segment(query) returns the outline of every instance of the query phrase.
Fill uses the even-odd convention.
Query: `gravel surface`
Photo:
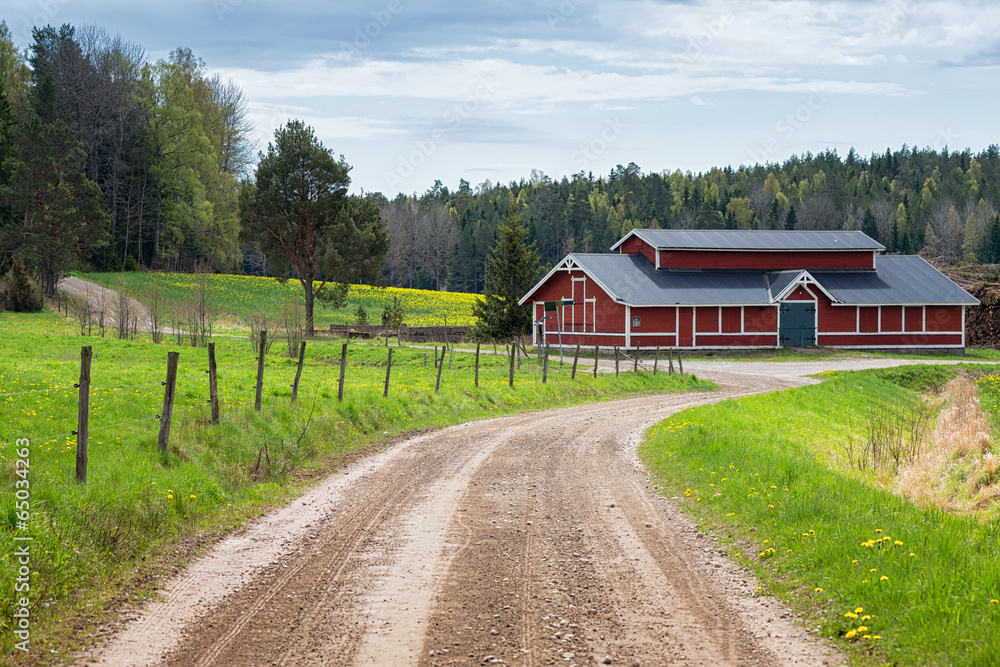
[[[692,361],[685,369],[718,382],[720,392],[658,395],[468,423],[395,443],[381,453],[352,464],[285,508],[251,524],[220,543],[165,585],[163,599],[129,615],[111,639],[80,658],[80,664],[201,666],[214,665],[648,665],[840,665],[843,658],[809,634],[789,611],[770,598],[753,597],[755,582],[687,519],[672,501],[657,495],[634,451],[646,428],[682,408],[813,382],[802,376],[829,369],[855,369],[910,363],[896,360],[851,359],[838,361],[762,363]]]

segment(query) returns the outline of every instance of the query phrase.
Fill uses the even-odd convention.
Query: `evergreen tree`
[[[22,258],[43,274],[45,295],[51,298],[55,293],[56,281],[78,260],[107,243],[108,233],[107,227],[108,215],[102,204],[100,188],[79,171],[79,166],[87,160],[84,152],[68,126],[59,120],[44,124],[36,117],[31,117],[23,126],[17,148],[3,165],[10,171],[10,182],[0,188],[0,197],[10,204],[19,223],[0,228],[0,244]]]
[[[486,259],[483,298],[477,300],[473,307],[479,337],[497,340],[508,340],[516,336],[530,334],[532,322],[531,303],[518,305],[518,301],[534,284],[540,274],[540,256],[533,242],[527,244],[528,230],[525,224],[523,211],[517,210],[506,217],[498,226],[499,237]]]
[[[381,270],[389,245],[389,236],[377,202],[370,197],[348,195],[350,167],[342,157],[338,160],[316,137],[312,128],[296,119],[275,131],[274,141],[261,156],[254,180],[245,182],[240,195],[240,214],[245,242],[258,245],[280,277],[290,275],[298,279],[305,292],[305,329],[310,336],[314,327],[314,303],[316,298],[341,308],[351,283],[373,281]]]
[[[877,220],[870,208],[866,208],[864,215],[862,219],[861,231],[874,240],[878,242],[879,238]]]
[[[22,261],[18,259],[14,261],[7,275],[5,290],[0,296],[0,307],[13,312],[30,312],[42,310],[43,300],[40,291],[31,279]]]
[[[989,224],[983,240],[982,253],[982,261],[985,263],[995,264],[1000,263],[1000,213],[994,215]]]
[[[794,205],[790,205],[789,208],[785,223],[785,230],[795,230],[797,222],[797,216]]]

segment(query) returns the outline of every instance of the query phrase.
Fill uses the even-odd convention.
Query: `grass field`
[[[0,652],[9,659],[14,639],[11,628],[17,565],[12,548],[14,536],[31,535],[30,607],[32,622],[32,653],[20,664],[59,662],[100,620],[108,607],[151,593],[149,573],[202,536],[222,531],[299,493],[307,482],[337,468],[343,456],[403,431],[463,422],[475,418],[655,392],[711,389],[711,385],[688,376],[579,374],[571,383],[568,366],[551,365],[548,384],[542,385],[536,362],[525,361],[511,390],[507,385],[507,357],[482,354],[479,389],[473,387],[474,356],[456,352],[443,366],[440,394],[435,394],[434,348],[394,347],[390,396],[382,399],[387,349],[380,345],[349,344],[345,401],[336,401],[342,339],[309,341],[297,404],[289,401],[295,362],[276,353],[267,356],[262,411],[253,410],[256,360],[246,339],[220,338],[217,344],[222,421],[209,425],[206,349],[74,335],[72,325],[50,311],[29,315],[0,314],[0,488],[12,490],[0,494],[0,537],[7,546],[0,561]],[[74,477],[78,380],[81,345],[93,347],[88,482],[79,486]],[[180,351],[176,402],[168,457],[163,460],[156,446],[168,350]],[[15,497],[17,438],[30,438],[30,517],[28,531],[20,531]]]
[[[675,496],[708,529],[717,534],[737,561],[753,568],[763,583],[762,595],[775,594],[812,621],[858,665],[1000,665],[1000,635],[993,631],[1000,621],[1000,527],[991,508],[977,514],[956,515],[935,509],[922,509],[888,491],[883,471],[859,470],[845,463],[846,430],[863,430],[864,407],[872,398],[901,411],[920,403],[919,393],[941,386],[957,373],[953,368],[911,367],[897,370],[831,374],[823,384],[685,411],[651,429],[641,454],[668,495]],[[1000,397],[1000,381],[993,368],[979,368],[983,403],[996,415]]]
[[[405,323],[409,326],[473,325],[472,306],[478,296],[472,294],[386,287],[382,288],[354,285],[350,288],[347,305],[337,311],[317,302],[315,308],[315,329],[326,328],[331,323],[354,324],[357,305],[363,305],[371,323],[379,323],[385,303],[391,303],[394,297],[399,297],[405,310]],[[283,284],[272,278],[216,274],[209,274],[209,304],[225,324],[240,326],[247,316],[254,313],[279,314],[285,301],[291,298],[303,302],[303,289],[297,281],[291,280]],[[154,282],[169,300],[179,304],[194,293],[196,276],[191,274],[131,272],[77,274],[83,278],[114,289],[123,281],[141,302],[144,294]]]

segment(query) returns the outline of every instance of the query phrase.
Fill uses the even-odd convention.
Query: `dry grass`
[[[895,492],[922,506],[933,506],[950,512],[967,513],[980,513],[982,519],[993,519],[1000,509],[1000,489],[997,457],[993,450],[993,435],[989,417],[980,407],[979,392],[975,382],[967,376],[960,375],[947,384],[942,396],[947,406],[939,413],[937,426],[930,434],[922,455],[910,465],[901,469]]]

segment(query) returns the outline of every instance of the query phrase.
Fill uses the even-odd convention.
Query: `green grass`
[[[371,324],[380,323],[384,305],[392,302],[394,296],[399,297],[404,307],[406,325],[413,326],[473,325],[472,306],[477,297],[473,294],[397,288],[377,288],[355,285],[349,291],[347,305],[340,309],[332,309],[317,301],[315,307],[315,329],[326,328],[332,323],[356,324],[355,312],[359,304],[366,309]],[[293,299],[304,304],[303,288],[296,280],[290,280],[283,284],[272,278],[218,274],[207,275],[209,287],[209,305],[226,326],[239,328],[249,314],[263,313],[278,317],[286,300]],[[130,293],[141,301],[151,285],[156,284],[167,299],[176,304],[182,304],[195,290],[196,275],[189,274],[144,272],[76,274],[81,278],[115,289],[123,282],[128,286]]]
[[[289,401],[295,362],[278,354],[267,355],[262,412],[253,409],[256,360],[246,339],[224,338],[217,341],[222,421],[209,425],[206,349],[72,335],[72,327],[50,311],[29,315],[0,314],[0,486],[11,490],[0,495],[0,537],[7,546],[0,563],[0,650],[9,659],[14,639],[10,628],[16,568],[12,538],[19,534],[14,499],[16,438],[30,437],[30,498],[32,651],[25,664],[53,663],[81,644],[110,607],[151,592],[150,573],[171,564],[175,551],[238,524],[301,492],[310,481],[338,468],[344,457],[401,432],[462,422],[470,419],[650,393],[712,389],[712,385],[689,376],[580,374],[571,383],[568,365],[551,364],[548,384],[542,385],[536,362],[526,360],[511,390],[507,385],[507,358],[482,354],[479,389],[473,387],[474,356],[456,352],[443,369],[440,394],[434,394],[433,349],[395,347],[389,399],[382,399],[387,349],[379,345],[350,344],[344,402],[336,401],[342,339],[309,341],[297,404]],[[88,483],[75,483],[75,437],[80,350],[83,344],[93,347]],[[167,355],[170,350],[180,351],[176,405],[166,461],[156,447]]]
[[[983,665],[1000,663],[1000,635],[992,631],[1000,621],[1000,524],[920,508],[877,487],[876,475],[846,469],[840,452],[845,429],[858,421],[869,396],[900,405],[918,400],[915,392],[938,386],[957,371],[932,366],[871,372],[828,374],[824,384],[737,400],[680,413],[652,428],[640,453],[668,495],[676,495],[686,509],[716,533],[739,562],[753,568],[764,585],[758,594],[774,594],[802,613],[857,664]]]

